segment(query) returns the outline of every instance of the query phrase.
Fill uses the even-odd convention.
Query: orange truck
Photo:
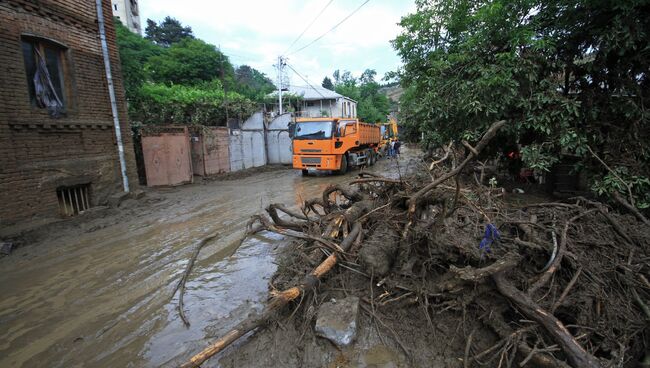
[[[351,167],[356,167],[366,165],[370,166],[376,163],[378,150],[381,140],[380,126],[362,122],[354,118],[296,118],[290,129],[293,151],[293,168],[302,170],[303,175],[307,175],[310,170],[331,170],[338,174],[343,174]]]

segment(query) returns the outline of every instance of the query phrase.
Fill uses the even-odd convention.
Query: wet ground
[[[252,309],[261,307],[268,294],[267,282],[276,269],[274,259],[286,241],[280,237],[266,233],[248,239],[239,247],[239,240],[250,216],[260,212],[270,203],[295,204],[319,194],[330,183],[346,183],[355,176],[354,171],[343,176],[323,175],[304,177],[297,170],[277,169],[234,180],[214,181],[174,188],[149,191],[144,200],[128,200],[119,210],[104,210],[52,225],[27,238],[34,240],[0,261],[0,367],[144,367],[175,366],[246,317]],[[185,311],[192,326],[186,328],[176,313],[177,295],[172,299],[174,289],[196,244],[214,231],[220,236],[203,248],[186,286]],[[398,171],[395,160],[380,160],[370,171],[393,177],[406,170],[413,153],[406,150]],[[218,357],[204,366],[219,366]]]

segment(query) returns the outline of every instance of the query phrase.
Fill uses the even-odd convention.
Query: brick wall
[[[32,218],[36,216],[49,217],[59,216],[56,188],[63,186],[91,183],[91,200],[94,205],[101,204],[111,194],[121,189],[121,174],[99,35],[95,0],[0,0],[0,121],[0,226]],[[67,114],[61,118],[51,118],[45,110],[31,105],[21,45],[21,37],[26,35],[49,39],[67,47],[65,62],[70,99]],[[123,139],[125,147],[129,180],[132,187],[137,185],[137,175],[118,56],[110,0],[103,0],[106,29]]]

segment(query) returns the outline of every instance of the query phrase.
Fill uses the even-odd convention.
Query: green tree
[[[218,79],[230,87],[234,78],[234,69],[228,58],[213,45],[208,44],[201,40],[186,38],[163,50],[161,54],[149,58],[146,67],[153,81],[159,83],[193,85]]]
[[[593,169],[598,183],[606,171],[587,153],[586,146],[591,145],[601,157],[618,167],[625,167],[629,178],[647,175],[650,153],[647,105],[649,93],[650,48],[649,41],[650,19],[648,7],[640,2],[597,2],[586,0],[527,0],[505,1],[442,0],[438,1],[416,0],[417,11],[401,19],[403,31],[392,43],[405,64],[398,75],[405,90],[401,102],[401,122],[425,135],[425,143],[438,144],[454,139],[475,137],[495,120],[506,119],[507,125],[493,147],[517,144],[523,145],[523,159],[529,166],[547,170],[566,153],[582,157],[582,163]],[[637,186],[638,203],[650,203],[650,197]]]
[[[338,93],[357,101],[357,116],[362,120],[368,122],[385,122],[390,108],[390,103],[386,95],[379,92],[380,86],[375,80],[376,74],[376,70],[368,69],[362,73],[359,78],[354,77],[348,70],[342,73],[337,69],[333,75],[336,82],[333,89]]]
[[[235,71],[235,79],[236,85],[235,90],[245,96],[259,102],[263,101],[266,95],[275,89],[273,82],[263,73],[247,65],[240,65]]]
[[[136,97],[141,85],[149,78],[145,70],[144,65],[150,57],[158,55],[162,52],[161,48],[150,42],[139,35],[132,32],[122,24],[119,20],[115,18],[116,35],[118,47],[120,55],[122,75],[127,98],[130,100]]]
[[[150,40],[156,44],[164,47],[168,47],[175,43],[179,42],[184,39],[193,39],[194,37],[191,27],[187,26],[183,27],[181,23],[173,17],[166,16],[163,21],[158,24],[151,19],[147,19],[147,24],[145,31],[146,38]]]
[[[333,91],[334,89],[334,85],[332,81],[329,77],[325,76],[323,80],[321,86],[322,84],[322,87]]]

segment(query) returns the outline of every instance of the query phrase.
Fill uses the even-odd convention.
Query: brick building
[[[104,203],[110,195],[122,190],[122,178],[116,138],[100,39],[96,2],[91,0],[0,0],[0,227],[36,217],[51,217],[71,215],[92,206]],[[132,186],[137,184],[137,175],[115,37],[110,0],[103,0],[103,11],[107,41],[126,160],[127,173]]]

